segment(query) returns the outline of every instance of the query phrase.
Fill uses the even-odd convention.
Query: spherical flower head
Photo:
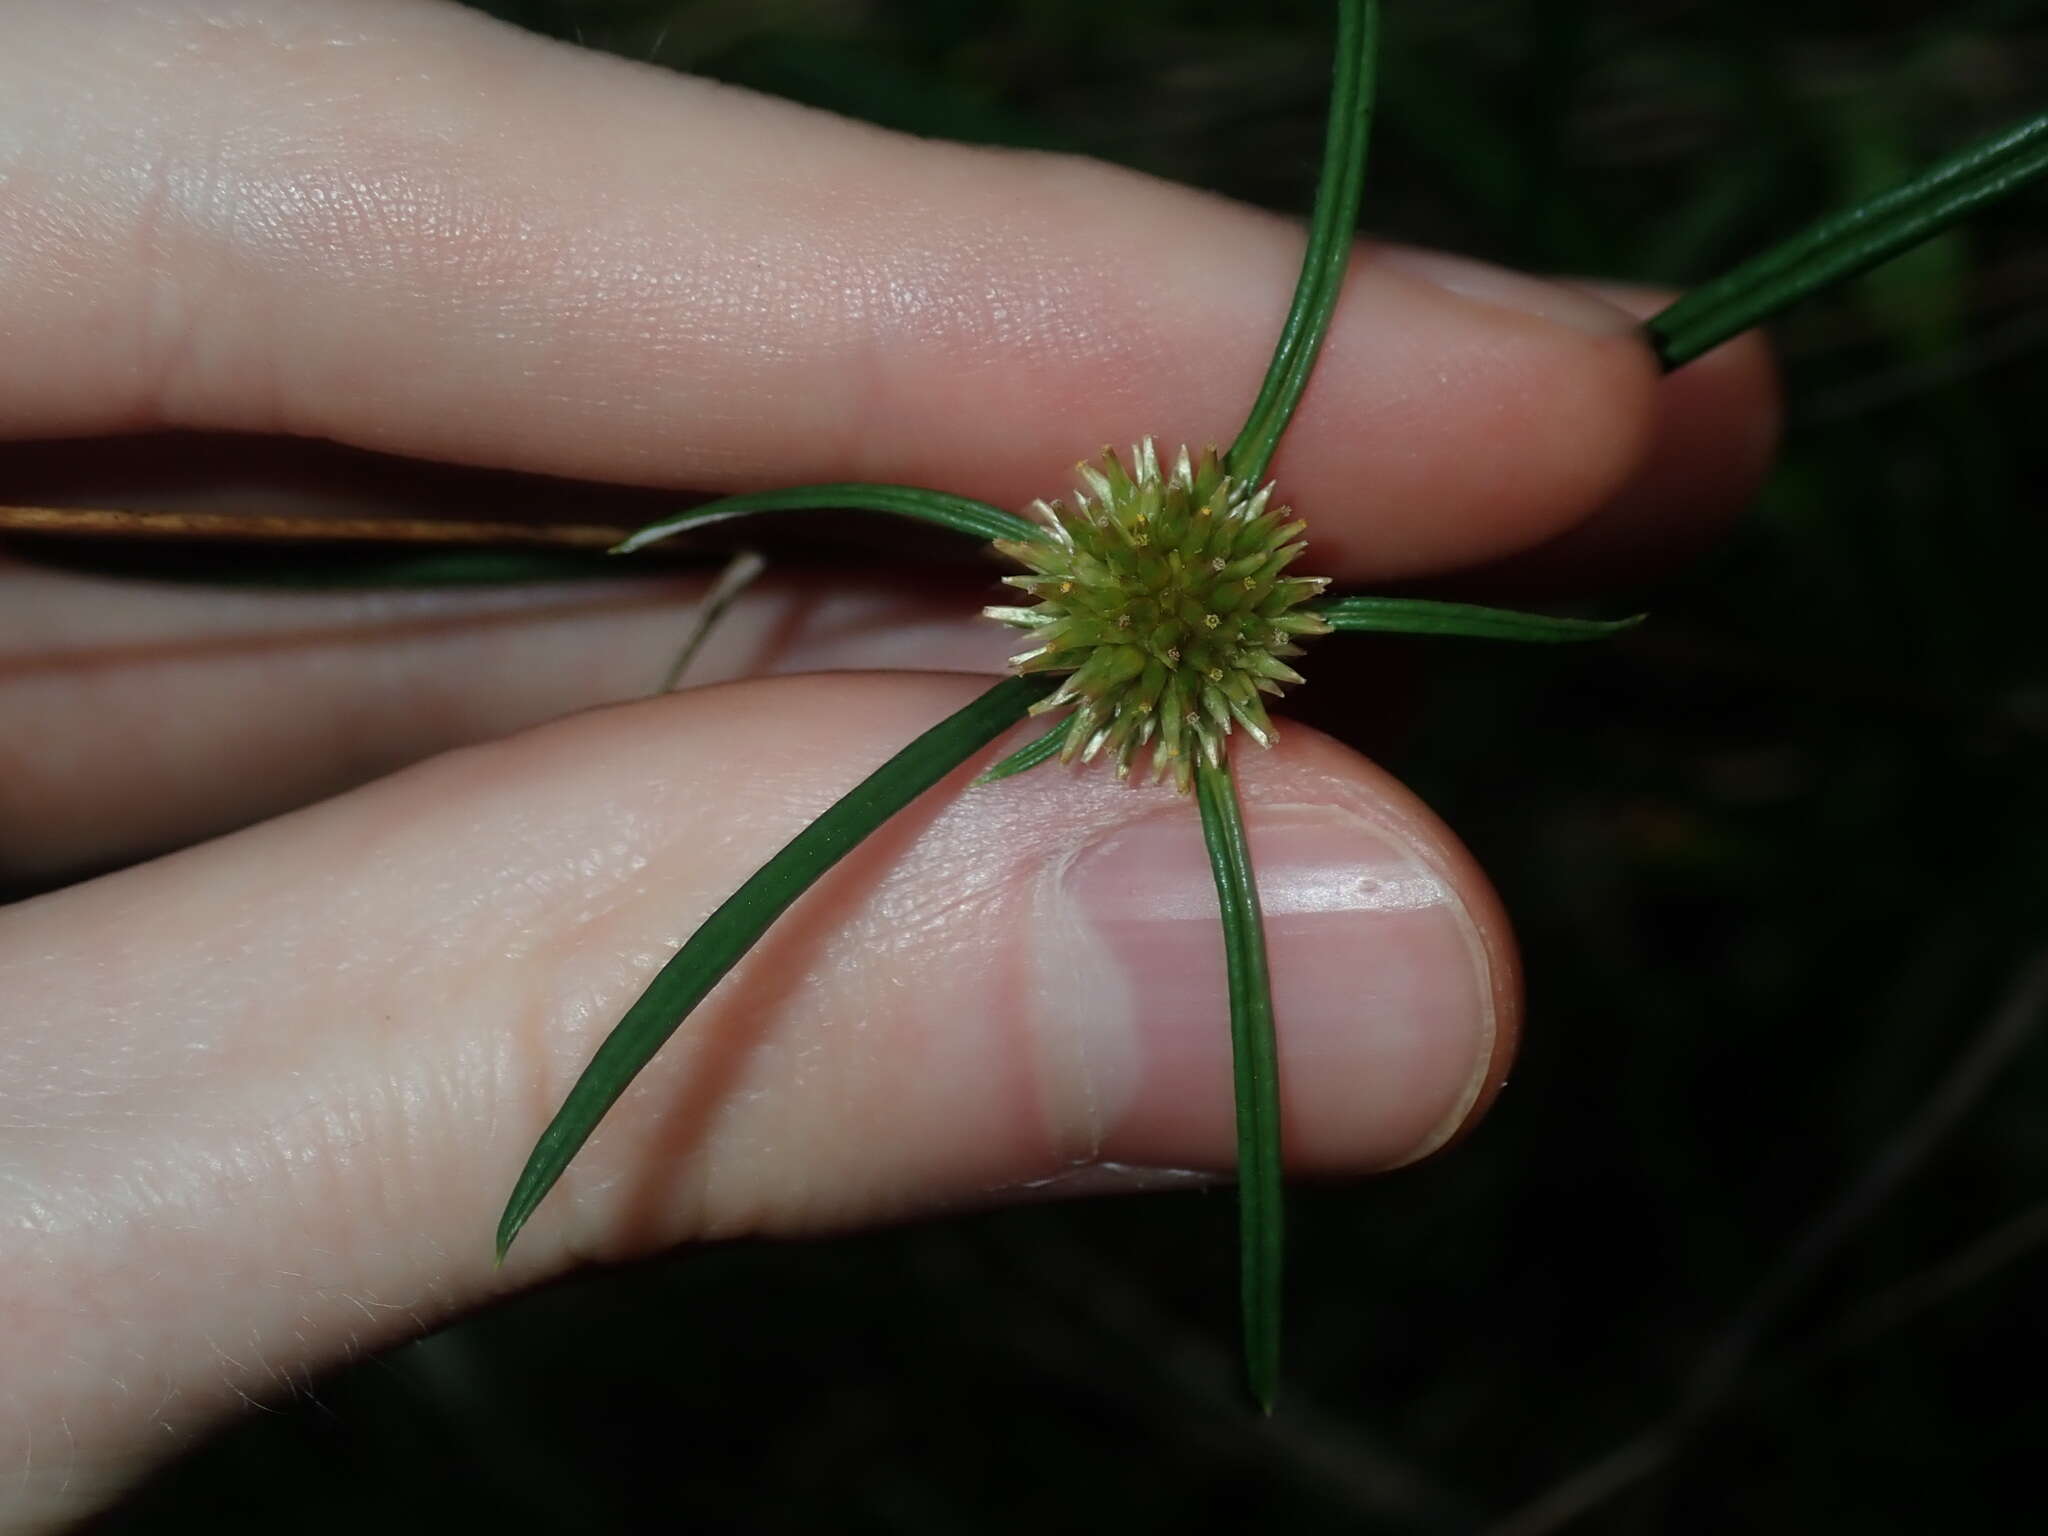
[[[1072,708],[1060,758],[1091,761],[1106,752],[1124,779],[1141,749],[1151,747],[1154,782],[1170,773],[1183,793],[1191,786],[1196,753],[1218,767],[1234,726],[1267,747],[1276,735],[1260,698],[1303,680],[1283,659],[1301,654],[1298,637],[1329,632],[1329,624],[1300,606],[1328,586],[1327,580],[1283,574],[1304,548],[1304,524],[1271,502],[1272,484],[1249,495],[1228,476],[1213,446],[1195,463],[1182,446],[1170,474],[1163,475],[1150,437],[1134,448],[1129,472],[1108,448],[1097,463],[1077,466],[1084,485],[1072,502],[1034,502],[1030,510],[1047,528],[1041,538],[997,541],[996,548],[1031,572],[1003,579],[1039,599],[1032,607],[987,607],[986,615],[1030,631],[1033,645],[1010,660],[1020,673],[1067,672],[1067,678],[1032,713]]]

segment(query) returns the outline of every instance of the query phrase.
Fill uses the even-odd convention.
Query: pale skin
[[[1212,901],[1190,806],[1058,767],[975,792],[949,780],[815,889],[657,1061],[494,1272],[491,1226],[530,1144],[601,1033],[695,922],[810,815],[981,686],[1012,641],[973,613],[984,585],[870,570],[766,580],[711,641],[691,692],[648,701],[699,581],[498,592],[315,594],[155,587],[0,564],[0,880],[51,890],[0,915],[0,1531],[48,1530],[90,1510],[240,1404],[567,1268],[713,1236],[825,1233],[1052,1188],[1131,1188],[1231,1167],[1230,1083]],[[84,442],[35,456],[39,475],[105,468],[104,437],[177,428],[308,437],[421,458],[708,492],[845,478],[920,482],[1010,505],[1064,489],[1073,459],[1143,434],[1227,441],[1257,382],[1299,260],[1298,228],[1211,197],[1087,162],[929,144],[540,40],[427,0],[88,5],[16,4],[0,64],[0,434]],[[1746,342],[1662,382],[1622,311],[1587,291],[1410,251],[1361,246],[1321,367],[1274,469],[1314,539],[1309,565],[1349,588],[1488,568],[1557,586],[1668,560],[1708,540],[1766,470],[1776,419],[1768,363]],[[1349,750],[1300,727],[1239,759],[1255,858],[1269,889],[1291,1166],[1327,1174],[1385,1169],[1430,1153],[1468,1127],[1504,1078],[1522,1007],[1509,923],[1469,855],[1411,792]]]

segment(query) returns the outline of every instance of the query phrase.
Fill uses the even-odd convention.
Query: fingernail
[[[1488,955],[1476,926],[1446,876],[1395,828],[1333,806],[1267,805],[1254,809],[1248,838],[1263,909],[1272,978],[1290,1167],[1344,1169],[1395,1165],[1425,1155],[1453,1135],[1476,1102],[1489,1064],[1495,1027]],[[1142,1166],[1230,1167],[1234,1151],[1229,1017],[1219,915],[1210,867],[1193,807],[1177,806],[1112,830],[1054,871],[1042,972],[1057,1012],[1086,1036],[1088,1111],[1094,1118],[1097,1156]]]
[[[1468,299],[1534,316],[1593,335],[1610,336],[1632,331],[1638,323],[1629,313],[1582,290],[1469,258],[1411,246],[1389,245],[1374,248],[1373,261]]]

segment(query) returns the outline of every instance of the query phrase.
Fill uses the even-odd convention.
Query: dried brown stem
[[[512,547],[605,550],[627,537],[633,529],[600,525],[499,522],[446,519],[350,517],[335,518],[264,514],[0,506],[0,533],[76,538],[166,541],[211,541],[265,543],[404,544],[449,547]]]

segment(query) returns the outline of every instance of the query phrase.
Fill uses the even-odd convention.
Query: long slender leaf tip
[[[1058,755],[1068,732],[1068,720],[1061,718],[1039,736],[983,771],[970,782],[970,787],[982,787],[1031,770]]]
[[[1279,1382],[1284,1241],[1282,1136],[1275,1027],[1261,913],[1235,787],[1227,760],[1218,764],[1203,763],[1197,771],[1197,797],[1222,918],[1230,1012],[1237,1129],[1242,1313],[1246,1381],[1251,1394],[1266,1414],[1273,1412]]]
[[[747,493],[718,499],[670,516],[639,529],[613,547],[611,553],[630,553],[683,532],[744,516],[787,511],[849,510],[876,511],[914,519],[983,541],[1032,538],[1041,531],[1034,523],[988,503],[920,487],[846,482]]]
[[[1462,637],[1536,643],[1571,643],[1606,639],[1639,626],[1649,615],[1640,613],[1616,620],[1594,620],[1527,613],[1468,604],[1416,599],[1362,596],[1328,599],[1309,605],[1334,631],[1399,633],[1443,637]]]
[[[684,1019],[792,903],[819,878],[895,814],[1020,719],[1052,686],[1045,678],[1008,677],[915,739],[809,824],[730,896],[668,961],[599,1048],[536,1143],[514,1187],[496,1230],[496,1250],[499,1261],[607,1112]]]

